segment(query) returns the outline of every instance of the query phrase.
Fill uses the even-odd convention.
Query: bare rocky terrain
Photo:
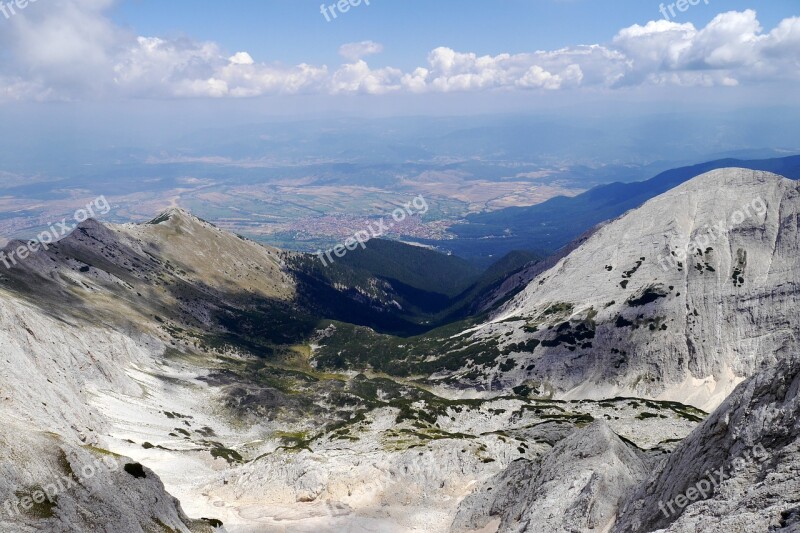
[[[490,375],[506,388],[525,384],[542,394],[563,398],[598,398],[636,396],[685,402],[710,411],[719,405],[741,381],[778,360],[776,354],[797,350],[797,304],[800,278],[798,223],[800,188],[796,182],[773,174],[741,169],[724,169],[705,174],[600,227],[578,247],[547,270],[532,266],[538,273],[525,289],[493,314],[492,318],[468,333],[473,342],[496,344],[509,357],[498,366],[478,368],[478,383]],[[468,365],[454,376],[475,376],[475,366]]]
[[[764,172],[727,169],[701,176],[594,230],[549,263],[530,266],[497,286],[484,305],[489,314],[418,337],[392,337],[345,321],[396,298],[396,287],[379,279],[359,279],[356,287],[310,279],[296,266],[302,257],[242,239],[180,210],[170,210],[145,225],[105,225],[89,220],[64,240],[0,274],[0,440],[2,444],[0,491],[12,510],[0,509],[0,529],[14,531],[399,531],[722,531],[796,527],[797,373],[798,183]],[[679,509],[674,501],[718,467],[732,468],[725,482]],[[702,246],[687,245],[747,204],[751,214]],[[677,511],[666,516],[658,505],[669,501]],[[73,483],[46,490],[66,475]],[[734,461],[749,449],[751,461]],[[688,247],[687,257],[670,261]]]

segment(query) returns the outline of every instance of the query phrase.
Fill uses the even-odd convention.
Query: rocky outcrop
[[[581,430],[576,430],[561,442],[539,462],[518,460],[462,502],[451,528],[452,532],[479,531],[525,532],[534,531],[560,532],[565,531],[607,531],[614,522],[620,501],[627,491],[646,476],[646,456],[620,439],[603,421],[598,421]]]
[[[160,480],[154,472],[131,459],[94,447],[72,443],[54,433],[32,432],[29,427],[17,426],[4,420],[4,431],[0,435],[3,457],[0,463],[0,495],[4,495],[0,507],[0,530],[19,532],[45,531],[49,532],[102,531],[134,532],[155,531],[176,531],[182,533],[208,533],[224,530],[212,527],[212,521],[190,520],[182,510],[179,501],[168,494]]]
[[[663,467],[630,495],[615,529],[621,533],[652,531],[688,532],[693,531],[721,532],[736,531],[798,531],[800,527],[800,452],[800,357],[793,353],[739,386],[734,393],[669,456]]]
[[[66,317],[51,317],[7,292],[0,291],[0,443],[0,531],[118,531],[127,533],[170,529],[181,533],[212,531],[211,522],[189,520],[183,512],[179,502],[166,491],[158,476],[132,459],[107,451],[101,442],[110,429],[108,420],[92,406],[92,398],[104,390],[114,390],[132,397],[141,396],[142,390],[127,376],[126,369],[148,362],[163,350],[161,342],[143,335],[128,336],[102,326],[72,322]]]
[[[88,220],[70,237],[0,275],[0,489],[12,509],[0,518],[0,530],[207,531],[219,522],[189,520],[188,516],[221,518],[230,531],[337,530],[424,531],[607,531],[616,526],[623,532],[662,528],[678,531],[711,528],[715,519],[735,529],[764,515],[775,528],[794,528],[797,493],[794,481],[796,365],[790,357],[796,342],[797,230],[797,185],[775,176],[735,170],[707,176],[602,228],[544,272],[527,271],[534,279],[494,320],[471,331],[474,341],[499,340],[502,368],[486,369],[499,385],[525,385],[490,396],[470,391],[458,372],[449,376],[460,392],[414,379],[394,379],[369,373],[324,373],[309,363],[309,347],[281,337],[284,326],[296,324],[295,307],[298,286],[283,254],[226,233],[177,209],[144,225],[107,227]],[[694,239],[703,223],[756,195],[766,204],[711,243],[667,272],[649,261],[671,237]],[[700,483],[707,468],[729,467],[746,448],[769,458],[742,465],[715,491],[662,519],[659,502],[671,502]],[[741,386],[719,415],[667,457],[706,414],[678,403],[618,397],[623,392],[712,405],[737,382],[782,360],[787,365]],[[602,401],[538,398],[550,393],[564,397],[608,398]],[[48,496],[65,476],[77,480]],[[266,348],[255,358],[239,347]]]
[[[774,363],[777,351],[797,348],[800,317],[796,312],[800,296],[800,184],[770,173],[725,168],[700,176],[601,227],[581,245],[548,270],[537,275],[523,291],[501,309],[493,320],[469,332],[474,342],[494,342],[503,355],[491,366],[483,365],[477,384],[490,377],[507,387],[525,384],[541,395],[555,394],[562,398],[601,398],[631,396],[680,401],[711,411],[744,379],[753,375],[763,363]],[[468,364],[463,371],[451,374],[451,379],[475,373],[476,367]]]
[[[610,531],[617,533],[767,531],[800,531],[800,394],[800,355],[779,354],[779,364],[766,368],[740,385],[719,408],[670,453],[662,456],[646,455],[623,442],[599,421],[568,436],[539,462],[518,460],[462,501],[451,531],[514,532],[541,531],[565,532]]]

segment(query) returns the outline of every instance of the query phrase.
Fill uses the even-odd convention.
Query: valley
[[[800,533],[800,255],[800,17],[796,0],[680,0],[666,7],[638,0],[458,2],[327,1],[323,6],[288,0],[0,0],[0,171],[0,533]]]
[[[543,493],[533,487],[523,496],[490,490],[504,483],[538,483],[536,468],[556,468],[549,476],[584,488],[605,514],[581,517],[599,526],[624,508],[635,488],[679,453],[736,386],[791,357],[796,343],[793,308],[797,300],[797,183],[770,173],[728,168],[705,174],[590,232],[556,257],[514,253],[485,272],[458,258],[392,241],[373,240],[324,269],[314,256],[266,247],[172,207],[146,224],[81,223],[71,235],[0,274],[4,347],[15,360],[2,376],[5,390],[25,373],[31,390],[5,398],[0,416],[8,424],[26,423],[28,444],[4,442],[22,460],[31,460],[28,449],[48,449],[40,479],[60,461],[77,469],[87,453],[108,453],[151,474],[176,501],[149,513],[115,517],[122,529],[164,527],[178,531],[278,532],[335,529],[350,531],[475,531],[503,522],[502,531],[560,526],[535,513],[513,511],[516,500],[541,497],[543,509],[573,505],[578,496],[557,483]],[[58,494],[50,511],[0,519],[13,527],[92,528],[112,520],[113,508],[102,510],[91,504],[92,486]],[[663,271],[656,253],[690,240],[696,232],[758,194],[767,209],[735,227],[681,268]],[[596,492],[588,478],[572,479],[570,454],[594,441],[608,446],[579,452],[586,469],[616,478],[616,469],[630,469],[612,493]],[[139,479],[123,471],[90,482],[116,483],[129,499],[148,500]],[[726,352],[712,344],[707,323],[724,330]],[[29,486],[14,469],[6,483]],[[45,381],[52,399],[37,400],[38,390]],[[91,513],[66,514],[72,506],[94,509]],[[764,319],[747,302],[758,302]],[[640,521],[638,510],[623,519]]]

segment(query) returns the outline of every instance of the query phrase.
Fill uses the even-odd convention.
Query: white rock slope
[[[800,404],[800,356],[792,354],[777,365],[760,373],[743,384],[670,455],[665,465],[631,495],[615,530],[619,532],[659,531],[682,532],[777,531],[792,532],[800,530]]]
[[[183,533],[211,531],[210,523],[189,520],[183,512],[178,501],[167,493],[156,474],[126,457],[109,452],[101,445],[102,436],[109,426],[105,418],[91,406],[91,398],[101,390],[116,390],[133,396],[140,392],[126,374],[126,368],[150,359],[164,348],[159,341],[142,336],[130,337],[111,330],[72,322],[66,317],[54,318],[0,288],[0,456],[0,531],[30,532],[115,531],[134,533],[167,529]]]
[[[597,421],[584,429],[575,431],[561,442],[539,462],[519,460],[463,501],[451,529],[452,533],[481,530],[522,533],[536,531],[606,531],[614,524],[620,501],[627,491],[646,476],[645,458],[639,451],[625,443],[602,421]]]
[[[554,394],[563,398],[602,398],[632,396],[679,401],[711,411],[741,382],[765,363],[776,361],[772,354],[797,348],[800,259],[798,224],[800,217],[800,184],[770,173],[739,169],[724,169],[702,175],[603,226],[578,248],[531,281],[527,288],[501,309],[491,321],[471,333],[475,340],[497,342],[505,355],[494,368],[483,368],[483,376],[507,387],[526,383],[543,395]]]

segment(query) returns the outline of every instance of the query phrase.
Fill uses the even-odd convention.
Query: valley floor
[[[291,414],[271,419],[233,416],[224,406],[232,394],[252,394],[217,385],[214,376],[244,362],[228,357],[197,367],[198,357],[172,356],[150,365],[131,368],[126,372],[142,389],[134,395],[108,390],[93,391],[94,405],[112,422],[104,446],[116,453],[130,457],[154,470],[190,516],[218,518],[229,532],[410,531],[449,532],[460,501],[518,458],[538,460],[569,432],[595,419],[606,420],[619,434],[656,454],[665,452],[697,426],[699,412],[689,407],[632,399],[563,402],[530,400],[515,396],[477,399],[444,398],[414,387],[409,382],[350,375],[323,375],[310,368],[290,372],[307,380],[327,380],[353,394],[353,405],[337,414],[344,420],[327,425],[312,416],[301,418]],[[409,403],[403,395],[420,394],[420,399]],[[320,396],[314,400],[325,405],[332,397]]]

